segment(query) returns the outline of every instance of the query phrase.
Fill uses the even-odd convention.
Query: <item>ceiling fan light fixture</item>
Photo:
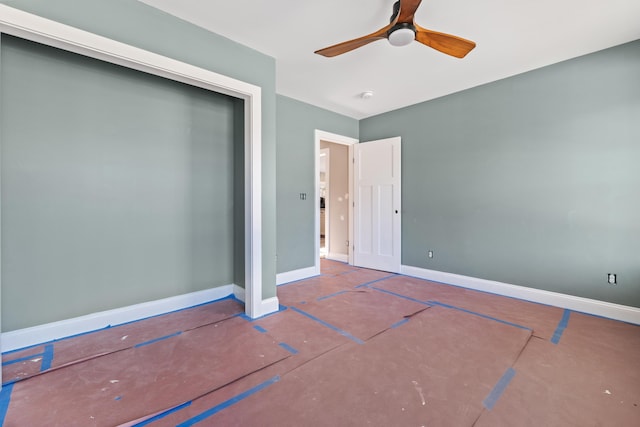
[[[452,35],[438,32],[421,27],[415,23],[415,15],[418,8],[421,4],[421,0],[397,0],[393,6],[393,13],[389,20],[389,24],[370,34],[351,40],[346,41],[317,51],[314,53],[327,57],[337,56],[385,38],[394,46],[405,46],[414,41],[448,55],[458,58],[463,58],[476,47],[475,42]]]
[[[388,40],[390,44],[397,47],[404,46],[409,44],[415,40],[415,29],[410,26],[402,26],[396,29],[392,29],[388,36]]]

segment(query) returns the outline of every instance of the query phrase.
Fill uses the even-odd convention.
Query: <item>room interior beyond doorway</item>
[[[320,165],[325,165],[324,172],[320,170],[320,233],[321,243],[324,234],[324,251],[321,247],[321,254],[325,253],[326,258],[344,262],[349,262],[349,206],[350,202],[349,185],[349,151],[348,146],[325,141],[321,141],[321,150]]]
[[[349,198],[353,188],[352,164],[349,160],[353,154],[352,149],[354,144],[358,143],[357,139],[352,138],[319,130],[316,130],[314,143],[315,147],[315,231],[315,266],[314,264],[315,274],[320,274],[320,262],[321,234],[325,235],[326,258],[352,263],[351,249],[349,245],[352,240],[353,219],[352,208]],[[334,183],[339,182],[339,188],[331,189],[332,184],[324,182],[321,188],[321,149],[326,149],[327,163],[323,176],[324,180],[329,174],[329,180]],[[321,215],[323,211],[326,217],[325,229],[321,230]],[[334,163],[338,165],[342,164],[342,168],[338,170],[331,167]],[[321,202],[324,202],[324,211],[321,210]]]

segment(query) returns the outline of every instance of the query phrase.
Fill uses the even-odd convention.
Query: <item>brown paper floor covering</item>
[[[253,321],[242,315],[242,304],[230,298],[180,311],[3,354],[3,389],[0,396],[0,419],[8,426],[391,426],[640,426],[640,327],[558,308],[384,272],[364,269],[322,259],[322,276],[278,286],[278,297],[283,307],[279,312]]]

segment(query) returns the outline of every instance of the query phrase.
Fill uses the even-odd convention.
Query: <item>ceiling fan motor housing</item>
[[[405,46],[415,39],[416,30],[414,24],[407,22],[402,22],[400,23],[396,23],[387,33],[387,37],[391,45],[396,46]],[[400,1],[396,1],[393,6],[393,13],[390,19],[390,23],[394,22],[400,11]]]
[[[412,42],[415,38],[416,29],[414,25],[410,23],[399,23],[395,25],[388,31],[387,36],[390,43],[394,46],[404,46]]]

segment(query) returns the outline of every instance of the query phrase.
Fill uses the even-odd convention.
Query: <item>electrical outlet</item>
[[[608,283],[613,285],[617,284],[617,275],[613,273],[608,273],[607,277]]]
[[[430,258],[430,259],[434,257],[434,255],[433,251],[429,250],[428,253],[428,258]]]

